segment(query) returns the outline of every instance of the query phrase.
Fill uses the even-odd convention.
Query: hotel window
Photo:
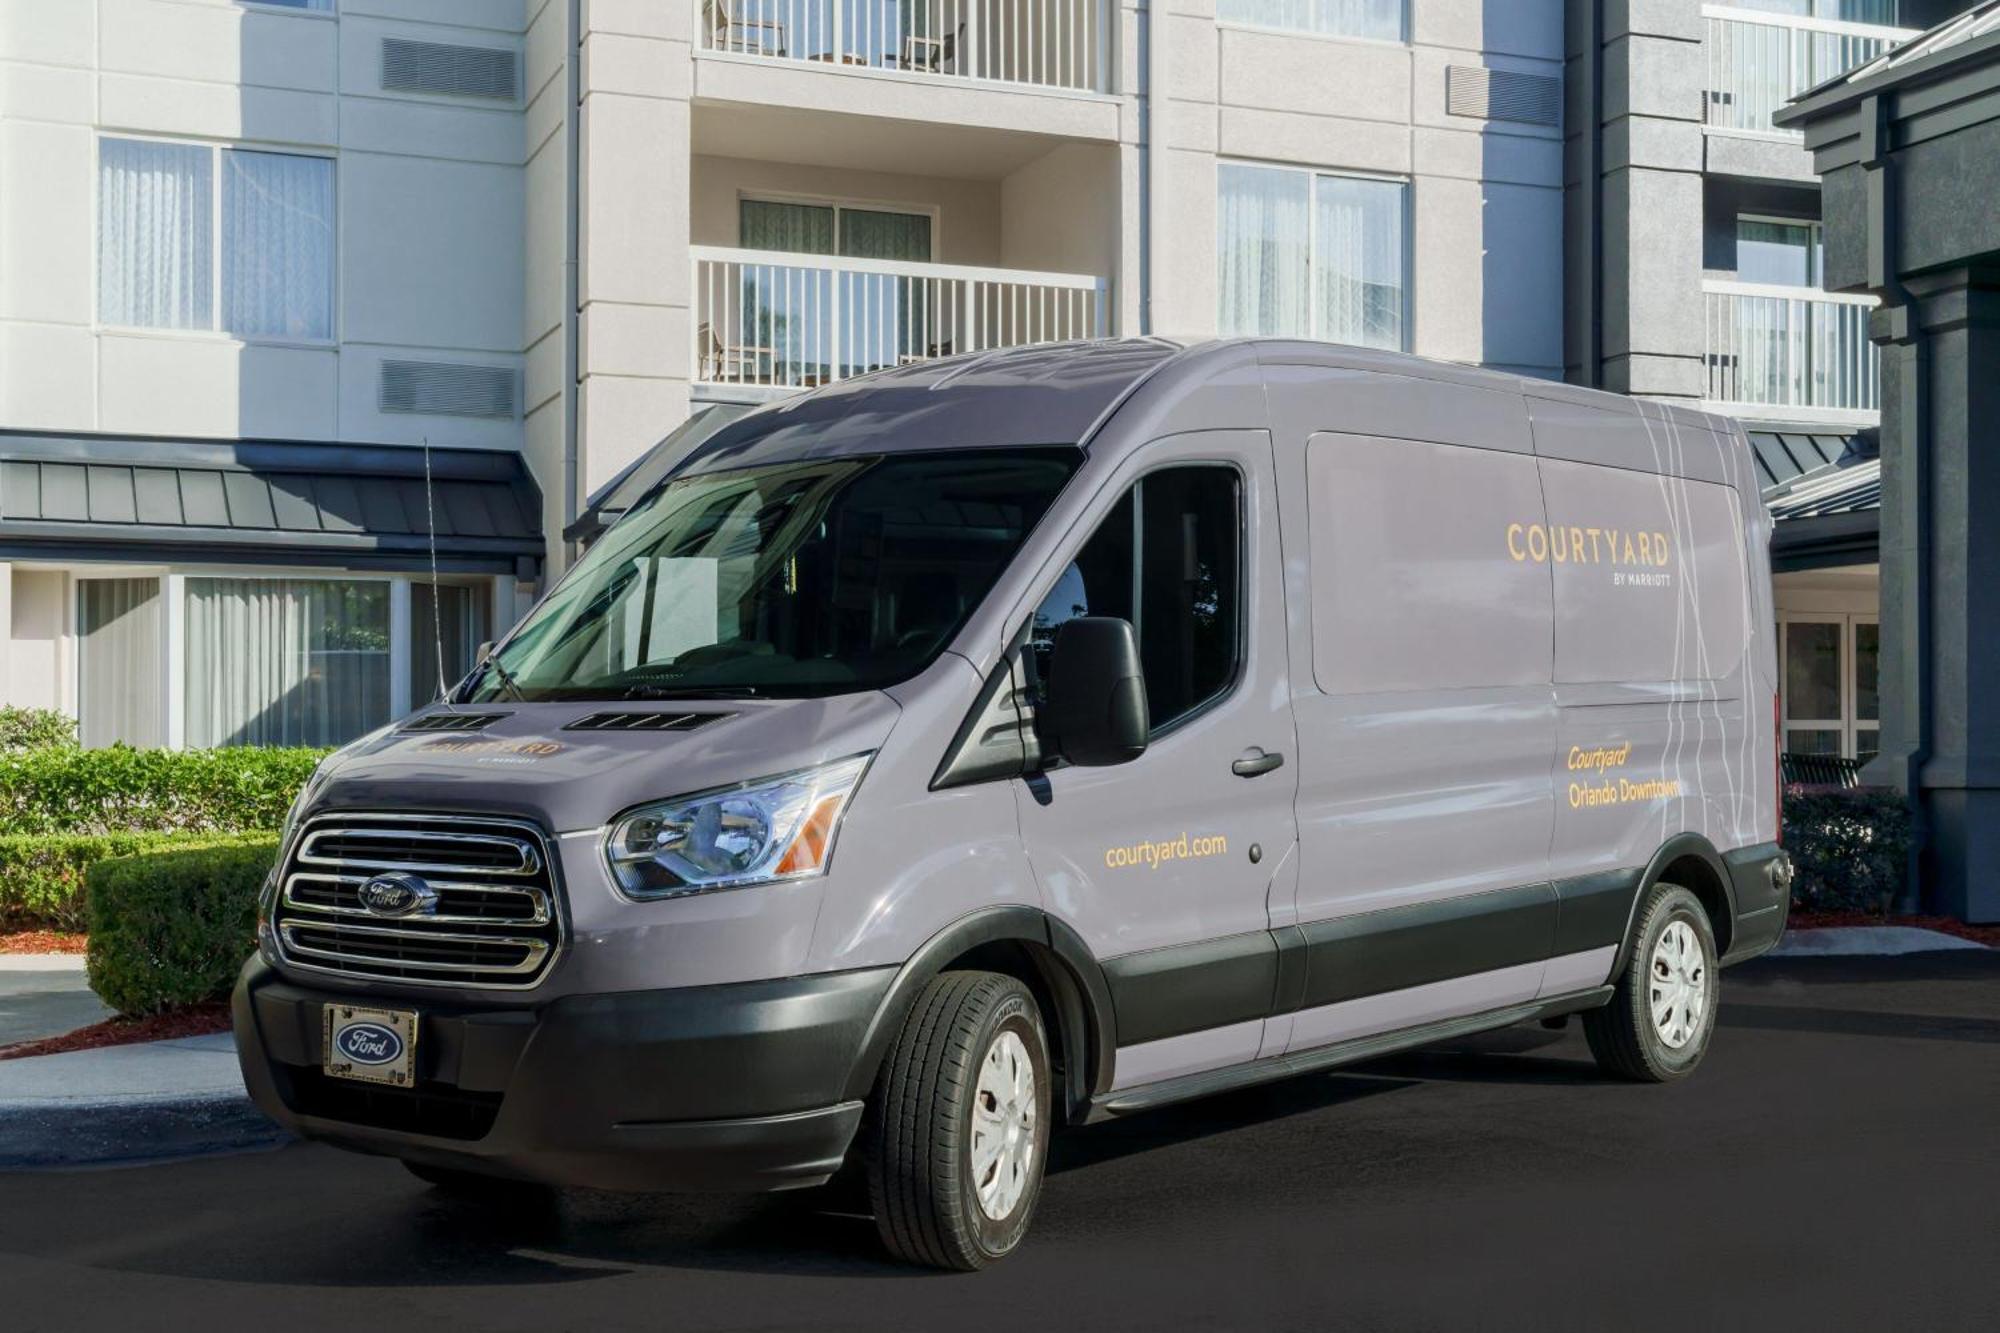
[[[1225,163],[1218,168],[1218,324],[1221,334],[1310,337],[1348,344],[1399,350],[1406,348],[1405,182],[1342,176],[1296,169]]]
[[[1865,761],[1879,750],[1879,622],[1874,616],[1788,614],[1781,616],[1784,746],[1789,753],[1844,757]]]
[[[1809,221],[1790,221],[1743,216],[1737,219],[1737,280],[1748,283],[1818,289],[1822,285],[1823,263],[1820,223]]]
[[[234,745],[326,746],[345,743],[390,720],[390,582],[241,577],[189,577],[187,581],[185,743],[190,749]]]
[[[1399,42],[1405,40],[1407,0],[1218,0],[1217,13],[1218,20],[1270,28],[1347,37],[1360,37]]]
[[[334,272],[334,164],[330,158],[108,137],[98,140],[98,312],[100,323],[119,327],[217,331],[241,337],[323,341],[333,338]]]

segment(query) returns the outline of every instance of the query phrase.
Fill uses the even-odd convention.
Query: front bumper
[[[236,1042],[247,1088],[262,1110],[300,1137],[438,1166],[565,1186],[638,1191],[763,1191],[818,1185],[838,1169],[858,1126],[863,1105],[845,1094],[862,1038],[888,990],[894,967],[749,983],[564,997],[538,1006],[434,1004],[402,992],[364,995],[302,987],[254,958],[240,976],[232,1001]],[[417,1085],[407,1091],[330,1078],[322,1073],[322,1007],[339,1000],[418,1010]]]

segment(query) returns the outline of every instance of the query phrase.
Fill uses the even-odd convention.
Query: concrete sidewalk
[[[1920,953],[1959,950],[1985,950],[1987,946],[1961,937],[1929,929],[1903,926],[1857,926],[1787,930],[1771,953],[1774,957],[1853,956],[1897,956]]]
[[[223,1151],[240,1151],[282,1144],[289,1137],[253,1106],[244,1090],[230,1035],[221,1034],[0,1061],[0,1168],[108,1165]]]
[[[59,954],[0,955],[0,1046],[60,1035],[108,1018],[113,1012],[88,989],[84,956]]]

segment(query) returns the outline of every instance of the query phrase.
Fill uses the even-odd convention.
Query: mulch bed
[[[21,930],[17,931],[0,931],[0,954],[83,954],[86,950],[87,938],[86,934],[38,930]]]
[[[1794,909],[1790,914],[1787,923],[1789,929],[1811,929],[1868,926],[1898,926],[1933,930],[1992,947],[2000,947],[2000,925],[1972,925],[1946,917],[1921,915],[1878,917],[1855,911],[1809,911]]]
[[[231,1025],[228,1001],[216,1000],[138,1018],[116,1017],[55,1037],[0,1047],[0,1060],[64,1053],[125,1044],[206,1035],[228,1031]]]

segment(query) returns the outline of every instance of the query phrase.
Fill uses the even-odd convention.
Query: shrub
[[[0,751],[77,746],[76,721],[58,710],[15,707],[0,705]]]
[[[85,926],[85,881],[88,868],[102,860],[201,841],[212,841],[214,836],[165,833],[126,833],[114,834],[0,835],[0,929],[49,929],[80,932]]]
[[[101,749],[55,747],[0,753],[0,834],[52,833],[105,834],[159,831],[236,832],[277,829],[288,806],[325,751],[307,748],[238,748],[186,751],[115,746]]]
[[[243,962],[255,948],[254,927],[258,893],[276,857],[277,839],[269,835],[187,845],[101,861],[88,871],[88,979],[93,991],[121,1014],[139,1015],[226,996]]]
[[[1851,910],[1885,915],[1903,891],[1910,843],[1910,814],[1901,793],[1887,789],[1824,790],[1795,788],[1786,790],[1783,809],[1784,843],[1795,864],[1793,903],[1801,909],[1831,911]]]

